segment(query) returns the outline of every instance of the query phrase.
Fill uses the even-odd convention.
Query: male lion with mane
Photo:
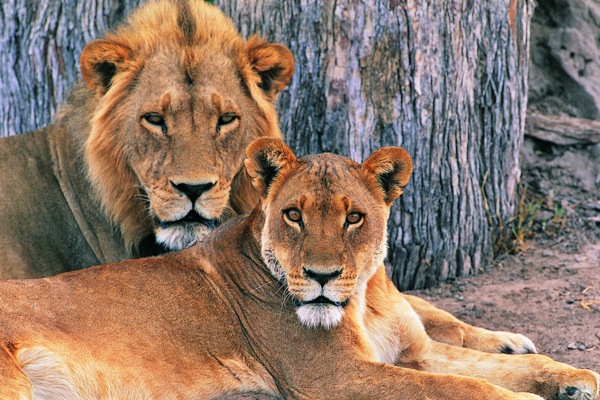
[[[0,383],[0,399],[70,399],[88,398],[117,399],[209,399],[219,395],[243,392],[263,393],[290,399],[342,399],[467,400],[600,399],[598,374],[556,362],[545,356],[490,354],[434,342],[427,335],[418,317],[387,277],[382,263],[387,249],[387,223],[390,207],[408,182],[412,167],[409,155],[397,146],[376,150],[362,165],[340,156],[328,154],[298,158],[279,139],[261,138],[250,144],[245,165],[262,200],[248,216],[233,218],[193,248],[161,256],[127,261],[76,271],[45,279],[0,282]]]
[[[4,167],[0,180],[0,212],[3,228],[0,232],[1,276],[5,278],[29,278],[46,276],[108,262],[181,249],[202,238],[218,223],[234,214],[250,211],[257,200],[243,167],[244,150],[252,140],[260,136],[281,137],[274,102],[277,93],[288,84],[294,69],[293,55],[285,46],[266,42],[255,36],[244,42],[230,19],[217,8],[202,1],[153,1],[139,9],[116,31],[88,44],[81,54],[81,69],[84,82],[76,87],[53,125],[28,134],[5,138],[0,141],[0,158]]]

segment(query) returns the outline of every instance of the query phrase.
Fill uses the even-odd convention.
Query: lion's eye
[[[234,114],[230,113],[226,114],[225,114],[219,117],[218,124],[220,126],[226,125],[232,123],[238,117]]]
[[[357,212],[351,212],[353,213],[349,213],[346,218],[346,223],[349,224],[356,224],[362,221],[363,217],[363,215]]]
[[[294,208],[285,211],[286,218],[287,217],[290,221],[298,223],[302,221],[302,216],[300,211]]]
[[[143,117],[147,122],[153,125],[157,126],[161,126],[165,125],[165,123],[164,118],[160,115],[156,113],[148,113],[143,116]]]

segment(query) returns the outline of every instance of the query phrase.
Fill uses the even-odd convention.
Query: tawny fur
[[[155,219],[177,220],[194,209],[205,216],[222,221],[252,209],[259,198],[242,164],[244,148],[257,136],[280,137],[274,105],[275,96],[291,79],[294,58],[284,46],[266,42],[255,36],[244,42],[227,16],[203,1],[164,1],[151,2],[139,9],[120,27],[86,46],[81,57],[81,68],[86,85],[79,84],[58,116],[56,124],[33,133],[0,140],[0,158],[9,166],[0,179],[0,213],[0,219],[6,228],[0,231],[1,276],[5,278],[33,278],[154,253],[155,237],[170,250],[180,249],[202,238],[210,229],[202,224],[182,223],[167,229],[161,228]],[[533,343],[521,335],[475,328],[417,298],[405,296],[419,315],[431,336],[439,341],[489,352],[498,352],[505,349],[518,353],[535,351]],[[203,183],[216,180],[217,184],[193,204],[171,183]],[[166,133],[144,121],[142,116],[149,111],[160,113],[167,123]],[[228,111],[239,113],[239,119],[215,132],[219,114]],[[391,162],[374,167],[389,171]],[[150,243],[150,249],[144,249],[146,238]],[[369,185],[376,188],[377,182],[370,180]]]
[[[243,151],[251,139],[261,136],[281,137],[273,104],[274,94],[283,89],[290,79],[293,68],[293,59],[288,49],[280,45],[269,44],[255,37],[244,41],[228,18],[218,9],[203,2],[187,1],[159,1],[149,3],[135,12],[113,33],[107,34],[104,42],[88,44],[81,57],[82,74],[89,86],[97,91],[99,99],[85,148],[90,178],[108,215],[121,229],[127,246],[135,246],[153,228],[148,220],[144,199],[140,194],[140,186],[150,186],[159,176],[164,191],[176,192],[169,184],[176,178],[187,183],[204,183],[209,164],[222,168],[212,173],[218,181],[215,191],[223,185],[224,198],[210,216],[220,218],[228,201],[231,182],[242,169]],[[179,146],[175,143],[158,144],[162,151],[155,154],[140,154],[142,160],[132,160],[131,123],[124,121],[140,117],[140,110],[134,108],[138,103],[129,102],[132,92],[141,95],[140,85],[164,84],[164,91],[153,91],[159,96],[170,95],[162,113],[169,126],[168,116],[179,108],[196,107],[182,121],[174,119],[166,136],[187,146]],[[230,102],[229,108],[238,114],[240,127],[231,132],[216,132],[217,118],[227,109],[221,102]],[[150,70],[149,63],[166,61],[162,53],[177,60],[167,76],[151,75],[145,81],[143,74]],[[97,76],[97,65],[107,59],[114,60],[117,71],[108,89]],[[165,168],[151,171],[153,176],[145,181],[133,163],[148,163],[160,156],[164,157]],[[257,199],[249,194],[243,198],[231,196],[236,203],[229,205],[236,211],[248,212]],[[224,152],[212,142],[225,134],[235,137],[222,145],[236,147]],[[160,201],[149,192],[150,206],[161,210]],[[260,73],[271,70],[277,71],[268,79],[275,82],[263,82]],[[191,122],[199,113],[214,113],[203,121]],[[193,135],[205,135],[207,140],[193,142]],[[168,163],[185,165],[169,170]],[[188,85],[169,85],[185,79]],[[274,86],[273,90],[262,90],[260,86]],[[149,141],[144,135],[136,140]],[[225,74],[225,80],[214,80]],[[245,96],[246,89],[251,96]]]
[[[108,262],[181,249],[202,238],[217,224],[236,214],[250,211],[259,198],[247,179],[242,162],[246,146],[257,137],[281,137],[274,103],[276,95],[290,81],[294,67],[293,56],[285,46],[268,42],[256,36],[243,40],[231,20],[215,7],[203,1],[185,0],[157,0],[140,7],[119,28],[86,45],[81,56],[82,83],[77,85],[53,125],[35,132],[0,140],[0,158],[9,166],[0,179],[0,212],[0,219],[5,227],[0,235],[0,252],[4,258],[0,273],[3,278],[23,278],[40,277]],[[180,187],[206,185],[211,186],[194,201]],[[154,116],[154,125],[148,118]]]
[[[546,356],[490,354],[431,341],[416,313],[388,279],[382,261],[390,205],[401,192],[410,174],[410,157],[400,148],[383,148],[361,165],[331,154],[298,158],[277,139],[258,139],[249,148],[246,166],[263,199],[250,215],[230,220],[194,248],[158,257],[125,261],[38,280],[0,281],[0,399],[39,399],[54,394],[62,398],[151,399],[180,398],[208,399],[222,394],[244,392],[264,393],[289,399],[396,399],[517,400],[550,399],[599,400],[600,381],[597,374],[552,361]],[[341,321],[318,317],[306,319],[297,309],[307,306],[344,309]]]

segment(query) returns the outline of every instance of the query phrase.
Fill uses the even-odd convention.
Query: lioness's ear
[[[367,174],[367,179],[374,178],[372,183],[384,191],[384,200],[388,206],[402,194],[402,189],[406,186],[410,178],[412,171],[412,161],[410,156],[404,149],[397,147],[384,147],[377,150],[363,163],[361,167]]]
[[[246,151],[245,167],[252,180],[252,183],[262,197],[266,197],[274,180],[282,171],[290,168],[296,162],[296,157],[290,149],[280,139],[263,137],[255,140],[249,146]]]
[[[105,94],[111,84],[113,78],[118,71],[124,67],[125,62],[132,57],[132,51],[128,47],[108,40],[99,39],[91,42],[85,46],[80,58],[80,66],[83,78],[91,89],[95,90],[100,94]]]
[[[276,94],[285,88],[290,81],[294,70],[294,60],[291,52],[285,45],[274,43],[269,43],[261,39],[254,35],[246,42],[245,49],[252,69],[259,75],[260,79],[259,86],[270,100],[274,100]]]

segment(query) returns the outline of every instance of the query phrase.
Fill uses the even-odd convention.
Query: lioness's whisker
[[[267,286],[275,283],[274,281],[271,281],[267,282],[254,288],[247,291],[245,292],[247,293],[251,293],[255,292],[260,289]]]

